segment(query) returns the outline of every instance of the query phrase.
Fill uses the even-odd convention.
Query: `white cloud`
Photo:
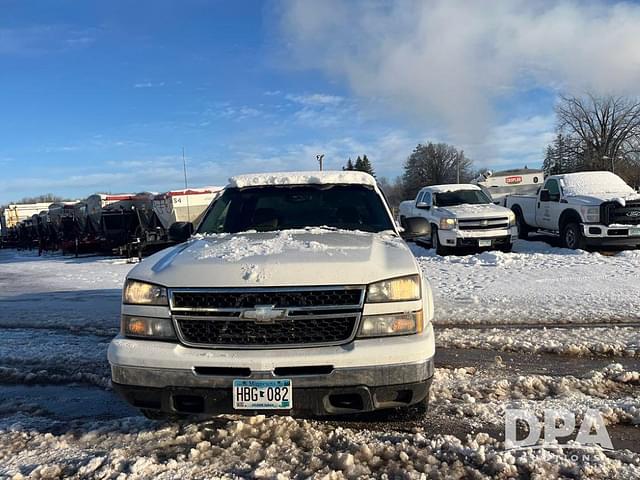
[[[140,83],[136,83],[132,86],[135,88],[156,88],[165,86],[165,82],[138,82]]]
[[[317,93],[305,94],[301,95],[287,94],[285,97],[287,100],[307,106],[335,106],[340,104],[344,101],[343,97],[334,95]]]
[[[485,137],[495,123],[493,112],[496,100],[510,99],[524,88],[537,87],[580,91],[586,89],[607,93],[639,94],[640,80],[640,4],[601,1],[582,2],[567,0],[536,2],[522,0],[470,2],[459,0],[410,0],[399,2],[347,2],[329,0],[321,2],[292,1],[284,5],[281,21],[284,40],[295,65],[317,69],[347,82],[356,94],[384,99],[398,111],[424,125],[444,124],[453,140],[460,143],[475,142]]]
[[[516,166],[521,167],[527,166],[531,168],[540,167],[543,161],[545,149],[555,136],[554,129],[556,121],[554,114],[515,118],[503,124],[493,127],[488,134],[484,143],[467,145],[464,148],[471,157],[478,160],[476,167],[498,168]]]
[[[417,141],[402,131],[391,130],[379,136],[368,140],[363,140],[352,136],[336,137],[326,142],[318,141],[286,144],[281,146],[247,147],[240,149],[233,149],[232,156],[236,159],[233,163],[233,170],[234,174],[240,173],[297,170],[314,170],[318,168],[316,154],[325,154],[324,164],[326,169],[339,170],[345,165],[349,157],[353,159],[360,155],[367,154],[379,174],[383,176],[394,176],[399,174],[404,161],[408,155],[416,145]]]

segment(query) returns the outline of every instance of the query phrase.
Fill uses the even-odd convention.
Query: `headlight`
[[[508,216],[508,220],[509,226],[514,226],[516,223],[516,217],[514,212],[513,211],[509,211],[507,215]]]
[[[413,334],[422,332],[423,328],[423,313],[421,309],[420,311],[397,314],[371,315],[363,316],[358,335],[359,338],[390,336]]]
[[[586,222],[591,223],[598,223],[600,220],[600,207],[581,207],[581,212],[583,217]]]
[[[123,303],[128,304],[151,305],[156,305],[167,306],[168,304],[167,290],[163,287],[135,280],[127,280],[124,287],[123,296]]]
[[[439,228],[445,230],[447,230],[455,228],[457,224],[457,220],[454,218],[442,218],[439,223]]]
[[[121,330],[123,335],[131,337],[152,337],[160,339],[174,339],[176,338],[171,319],[165,318],[145,317],[126,315],[121,315]]]
[[[421,298],[420,283],[420,275],[412,275],[403,277],[381,281],[368,285],[366,302],[371,303],[375,303],[418,300]]]

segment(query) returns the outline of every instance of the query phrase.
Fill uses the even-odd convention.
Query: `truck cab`
[[[505,252],[511,251],[513,242],[517,237],[514,213],[507,208],[493,204],[490,198],[479,186],[471,184],[449,184],[429,186],[421,189],[414,200],[406,201],[400,204],[400,221],[403,226],[409,217],[423,217],[431,224],[431,244],[438,254],[445,255],[456,249],[469,248],[480,249],[484,248],[501,250]]]
[[[114,389],[151,419],[167,414],[274,413],[347,414],[426,405],[434,367],[433,300],[431,290],[408,246],[402,238],[374,178],[362,172],[297,172],[289,173],[244,175],[232,178],[222,194],[213,201],[193,235],[183,243],[150,256],[131,270],[124,284],[120,334],[111,342],[108,352]],[[409,223],[418,234],[428,232],[428,223],[421,219]],[[190,234],[191,228],[178,228],[172,230]]]
[[[589,247],[608,247],[619,246],[635,248],[640,246],[640,196],[618,176],[610,172],[581,172],[549,176],[536,195],[512,195],[506,198],[507,206],[515,212],[521,238],[526,238],[530,232],[542,231],[558,234],[564,247],[574,249],[583,249]]]

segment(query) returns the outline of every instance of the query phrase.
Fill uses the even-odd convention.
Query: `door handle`
[[[540,208],[541,205],[540,202],[538,202],[537,207],[538,208]]]

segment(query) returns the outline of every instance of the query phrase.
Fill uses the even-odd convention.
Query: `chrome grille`
[[[509,220],[506,216],[501,218],[485,219],[480,220],[476,219],[470,220],[458,219],[458,226],[459,230],[474,230],[497,229],[503,229],[508,228],[509,224]]]
[[[251,321],[214,319],[202,318],[192,319],[178,318],[177,322],[184,338],[189,344],[212,345],[229,345],[259,347],[277,345],[284,346],[309,344],[341,343],[350,338],[354,330],[358,316],[354,315],[349,317],[321,318],[310,320],[289,319],[270,324],[259,324]]]
[[[361,301],[362,289],[354,288],[338,288],[336,289],[320,289],[293,291],[280,291],[276,290],[256,291],[235,290],[217,291],[173,291],[173,308],[177,310],[182,309],[194,310],[205,309],[241,309],[252,308],[256,305],[272,305],[277,308],[290,308],[344,306],[360,305]]]
[[[365,287],[360,286],[348,287],[257,288],[243,289],[178,289],[169,291],[170,305],[178,337],[186,345],[198,347],[231,348],[264,348],[344,344],[354,339],[357,330],[364,302]]]
[[[602,222],[607,225],[613,224],[634,225],[640,225],[640,202],[631,201],[627,201],[624,207],[617,202],[608,202],[601,207],[602,215]]]

